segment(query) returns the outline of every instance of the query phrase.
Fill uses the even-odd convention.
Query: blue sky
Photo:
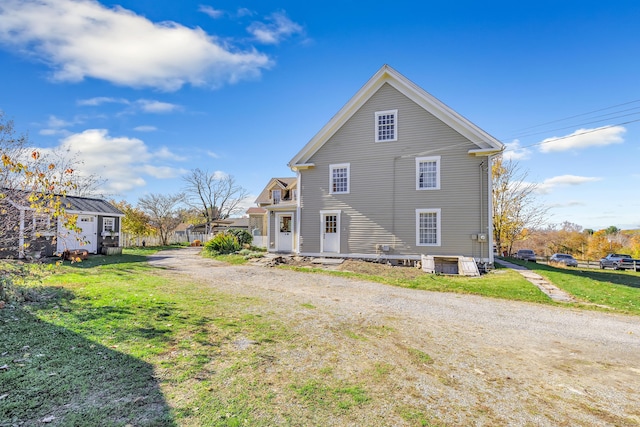
[[[171,1],[3,0],[0,4],[0,109],[40,148],[67,148],[85,161],[81,171],[107,177],[106,194],[134,203],[146,193],[177,193],[185,186],[180,177],[194,167],[229,174],[256,196],[272,176],[293,176],[286,164],[384,63],[389,65],[508,146],[507,155],[516,159],[530,182],[539,183],[538,201],[550,207],[550,223],[570,221],[587,228],[640,228],[640,220],[640,48],[640,1],[538,1],[524,2],[428,1],[362,2],[329,0],[322,2],[278,1]]]

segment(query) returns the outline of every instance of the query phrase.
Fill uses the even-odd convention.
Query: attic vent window
[[[397,110],[379,111],[375,113],[376,134],[375,141],[378,142],[397,141]]]

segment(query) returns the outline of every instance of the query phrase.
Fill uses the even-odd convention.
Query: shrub
[[[240,245],[244,247],[245,246],[250,246],[251,243],[253,239],[253,235],[246,230],[242,229],[236,229],[232,228],[232,229],[227,230],[227,233],[233,234],[237,238]]]
[[[234,253],[239,250],[240,250],[241,246],[239,242],[237,237],[230,233],[224,232],[216,235],[213,239],[209,241],[205,244],[205,248],[209,253],[214,254],[227,254]]]

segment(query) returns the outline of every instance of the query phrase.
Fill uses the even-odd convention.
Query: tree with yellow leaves
[[[547,208],[537,203],[535,199],[536,184],[527,182],[527,173],[520,170],[518,164],[511,160],[504,161],[501,157],[495,157],[492,163],[492,189],[493,226],[494,240],[499,253],[506,252],[511,253],[515,241],[526,239],[526,230],[539,228],[545,222]]]

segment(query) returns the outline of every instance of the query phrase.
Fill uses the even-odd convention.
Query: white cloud
[[[141,99],[136,101],[136,103],[140,109],[144,112],[149,113],[168,113],[177,110],[182,108],[175,104],[168,103],[159,101]]]
[[[99,97],[96,97],[87,99],[79,100],[76,103],[81,106],[97,106],[108,103],[115,103],[128,105],[126,112],[130,114],[139,110],[146,113],[167,113],[182,109],[181,106],[175,104],[149,99],[139,99],[135,101],[130,101],[123,98]]]
[[[110,136],[106,129],[89,129],[79,133],[73,134],[61,140],[60,148],[62,152],[66,152],[71,156],[82,161],[82,165],[77,170],[78,175],[95,175],[108,180],[103,191],[108,194],[122,193],[147,184],[143,175],[148,175],[158,178],[173,178],[184,172],[180,169],[152,164],[156,158],[166,158],[169,150],[163,149],[156,153],[151,151],[147,145],[141,140],[136,138]]]
[[[225,179],[229,177],[229,174],[223,171],[215,171],[213,174],[214,179],[217,180]]]
[[[141,166],[140,170],[149,175],[153,177],[158,179],[162,179],[175,178],[181,175],[188,173],[188,170],[182,169],[177,169],[165,166],[154,166],[149,164]]]
[[[520,141],[517,139],[510,143],[505,143],[505,149],[502,155],[503,160],[508,161],[513,160],[515,161],[520,160],[524,160],[529,158],[531,154],[531,150],[520,146]]]
[[[77,82],[89,77],[108,81],[115,84],[134,87],[151,87],[173,92],[184,85],[218,87],[226,83],[234,83],[242,79],[259,76],[261,70],[270,66],[272,61],[264,54],[252,49],[241,53],[199,28],[188,28],[174,22],[164,22],[156,23],[119,6],[108,8],[94,0],[3,0],[0,4],[0,43],[15,46],[15,51],[27,52],[50,65],[53,69],[54,80]]]
[[[585,148],[593,146],[605,146],[624,142],[622,135],[626,132],[626,128],[619,126],[606,126],[592,129],[579,129],[569,135],[544,139],[540,144],[540,151],[544,153],[551,152]]]
[[[557,203],[549,205],[550,208],[567,208],[572,207],[585,206],[586,204],[581,201],[574,200],[562,203]]]
[[[54,135],[62,136],[66,136],[71,134],[71,132],[65,129],[43,129],[39,131],[39,134],[45,136],[56,136]]]
[[[208,156],[213,158],[216,159],[221,158],[219,157],[221,156],[216,153],[211,151],[207,151],[207,154]]]
[[[39,131],[39,134],[45,136],[51,136],[53,135],[66,136],[72,133],[65,129],[65,128],[81,123],[83,123],[84,119],[83,117],[79,116],[74,117],[71,121],[60,118],[54,115],[50,115],[47,121],[46,125],[47,127]]]
[[[261,22],[253,22],[247,29],[247,31],[254,36],[256,40],[264,44],[277,44],[286,38],[296,34],[302,34],[303,30],[302,26],[290,20],[284,12],[276,12],[267,17],[267,23]]]
[[[237,11],[237,16],[240,17],[250,16],[254,16],[255,14],[254,12],[247,8],[239,8]]]
[[[204,13],[212,18],[217,19],[223,16],[224,14],[225,13],[221,10],[214,9],[213,7],[205,5],[200,5],[198,9],[200,12]]]
[[[135,131],[142,132],[153,132],[157,130],[157,127],[149,125],[142,125],[134,128]]]
[[[120,98],[102,97],[93,97],[95,98],[83,99],[77,101],[77,105],[82,106],[98,106],[106,103],[110,103],[129,104],[128,100]]]
[[[554,189],[558,187],[575,186],[591,182],[599,181],[602,179],[598,177],[587,177],[571,175],[561,175],[563,176],[558,176],[544,180],[542,183],[537,184],[536,188],[536,192],[543,194],[548,194]]]
[[[46,125],[50,127],[51,128],[57,128],[57,129],[66,127],[70,126],[74,124],[74,122],[61,119],[53,115],[50,115]]]
[[[181,156],[179,156],[170,151],[168,147],[163,147],[154,154],[155,157],[163,159],[167,159],[171,160],[182,161],[186,160],[186,158]]]

